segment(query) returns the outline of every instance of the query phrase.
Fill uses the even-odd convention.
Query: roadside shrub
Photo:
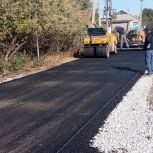
[[[0,57],[0,74],[4,73],[5,69],[6,69],[6,65],[5,61],[3,57]]]
[[[42,61],[44,61],[40,58],[41,59],[35,58],[33,58],[32,61],[32,66],[33,68],[40,67],[43,65]]]
[[[50,1],[42,0],[26,0],[22,1],[16,0],[2,0],[0,4],[0,54],[2,53],[4,58],[0,55],[0,73],[2,73],[6,70],[7,71],[17,71],[22,69],[29,64],[32,67],[38,67],[43,65],[43,59],[31,58],[36,57],[38,47],[40,51],[40,56],[53,53],[68,52],[72,52],[79,49],[82,43],[79,38],[83,34],[87,24],[90,22],[91,17],[91,13],[90,0],[74,0],[76,1],[68,0],[48,0]],[[32,60],[31,62],[27,62],[27,58],[26,54],[21,54],[22,49],[28,51],[26,52]]]
[[[49,51],[57,52],[64,51],[68,51],[69,49],[74,47],[73,40],[77,37],[84,33],[86,26],[90,20],[90,0],[74,0],[76,1],[68,0],[63,1],[59,0],[51,0],[47,1],[43,0],[38,1],[30,0],[21,1],[13,0],[3,0],[0,5],[0,47],[5,55],[5,59],[10,60],[16,53],[22,51],[20,50],[26,49],[31,52],[35,53],[37,46],[37,38],[39,38],[38,45],[39,43],[39,47],[43,54]]]
[[[10,60],[10,63],[9,70],[14,72],[24,69],[24,67],[26,64],[28,60],[28,58],[26,54],[24,53],[20,53],[16,55]]]

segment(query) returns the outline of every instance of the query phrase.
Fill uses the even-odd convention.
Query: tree
[[[26,50],[28,45],[28,50],[33,51],[36,49],[36,45],[32,45],[37,43],[32,41],[36,41],[39,36],[40,43],[40,47],[47,48],[51,48],[51,46],[53,51],[60,50],[59,48],[64,48],[67,46],[73,46],[73,40],[78,37],[83,33],[85,28],[89,21],[90,17],[89,8],[90,0],[80,0],[76,1],[68,0],[23,0],[25,1],[17,0],[3,0],[0,4],[0,48],[4,55],[7,61],[14,56],[17,52],[21,50],[21,49]]]
[[[80,4],[81,8],[81,9],[86,10],[84,9],[89,9],[90,8],[92,4],[91,4],[90,0],[78,0],[76,1]]]
[[[143,25],[153,24],[153,9],[147,9],[146,7],[143,11],[142,20],[143,18]]]

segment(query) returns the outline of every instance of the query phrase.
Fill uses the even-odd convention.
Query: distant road
[[[99,58],[83,58],[46,71],[16,80],[4,84],[0,84],[0,153],[56,153],[64,146],[66,142],[70,142],[72,146],[65,149],[65,146],[60,152],[79,153],[91,152],[86,150],[88,145],[87,143],[90,138],[85,136],[89,134],[83,132],[85,124],[101,109],[105,106],[108,101],[134,77],[138,74],[140,76],[140,71],[142,71],[144,66],[144,51],[122,51],[117,55],[112,55],[109,59]],[[85,134],[81,141],[75,137]],[[92,126],[89,122],[91,128],[97,125],[96,118]],[[90,136],[95,135],[91,131]],[[80,141],[83,146],[81,147]],[[104,121],[104,118],[100,119]],[[79,133],[75,133],[79,130]],[[79,147],[76,146],[77,143]]]

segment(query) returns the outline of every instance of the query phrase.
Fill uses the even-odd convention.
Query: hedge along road
[[[142,71],[144,66],[144,51],[132,51],[120,51],[118,55],[112,55],[110,59],[98,58],[82,58],[76,61],[64,64],[61,66],[50,69],[46,71],[9,82],[0,85],[0,153],[16,153],[18,152],[23,153],[31,152],[34,153],[56,153],[71,140],[82,127],[95,116],[95,114],[105,106],[109,100],[117,93],[134,77]],[[91,124],[92,128],[94,128],[94,124]]]

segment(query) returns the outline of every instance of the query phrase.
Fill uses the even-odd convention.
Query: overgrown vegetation
[[[3,57],[0,57],[0,73],[3,73],[4,72],[6,67],[6,63]]]
[[[145,8],[143,11],[143,24],[146,25],[152,24],[153,26],[153,9],[149,9]]]
[[[0,73],[4,72],[6,68],[10,70],[16,71],[22,68],[26,61],[20,56],[26,54],[26,56],[36,56],[36,51],[39,47],[41,55],[48,53],[68,51],[70,50],[72,51],[76,48],[80,46],[80,36],[84,31],[85,28],[89,21],[90,17],[90,0],[23,0],[25,1],[19,0],[3,0],[0,4],[0,50],[1,54],[0,61]],[[38,40],[38,45],[36,43]],[[17,54],[20,52],[22,54]]]

